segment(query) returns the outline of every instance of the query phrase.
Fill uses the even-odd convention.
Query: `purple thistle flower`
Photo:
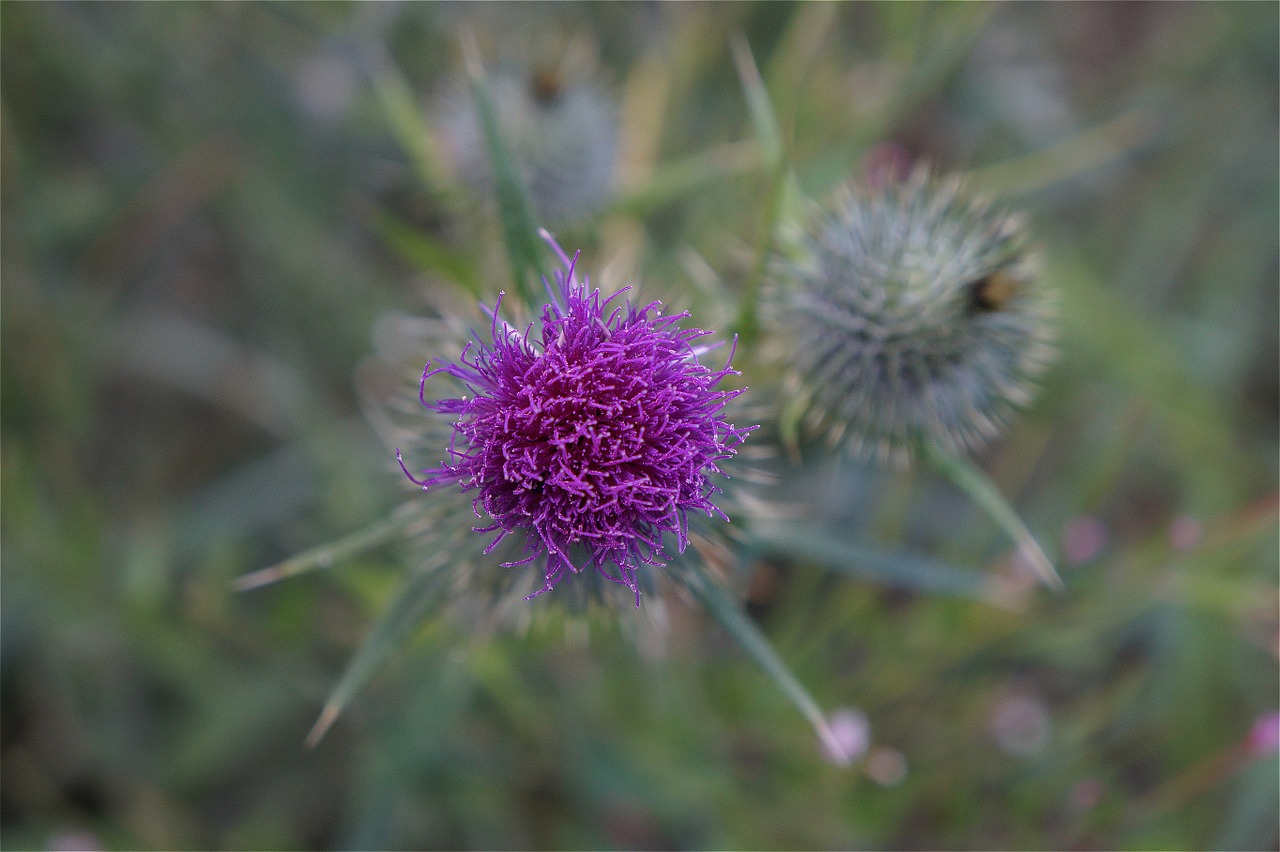
[[[499,319],[502,294],[491,312],[490,342],[467,343],[456,363],[428,362],[422,375],[419,398],[426,409],[456,417],[447,460],[415,477],[395,453],[407,477],[422,488],[455,483],[465,491],[479,491],[471,504],[476,517],[492,522],[472,529],[496,535],[483,552],[490,554],[509,533],[525,530],[524,558],[503,564],[506,568],[544,560],[544,585],[532,597],[552,589],[565,575],[589,567],[640,596],[636,573],[642,565],[663,567],[663,533],[674,532],[679,552],[685,550],[690,510],[728,519],[710,500],[719,490],[709,476],[721,473],[716,462],[732,457],[750,429],[738,429],[723,418],[723,408],[742,390],[716,391],[715,386],[734,369],[711,370],[696,359],[711,347],[693,345],[711,332],[678,326],[690,314],[662,315],[660,301],[641,307],[614,302],[628,287],[607,298],[574,277],[577,253],[572,260],[544,233],[566,267],[547,288],[550,300],[542,309],[539,335],[530,323],[522,333]],[[466,385],[470,394],[428,403],[426,380],[443,372]]]

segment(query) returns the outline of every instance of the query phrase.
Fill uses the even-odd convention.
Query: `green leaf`
[[[739,32],[734,38],[732,44],[736,68],[743,88],[755,133],[767,169],[772,172],[777,169],[784,156],[781,130],[768,93],[757,67],[746,38]]]
[[[341,538],[296,555],[276,564],[239,577],[232,583],[235,591],[245,591],[257,588],[316,569],[327,569],[344,560],[384,543],[401,534],[413,516],[409,512],[398,511],[390,517]]]
[[[686,557],[672,563],[672,575],[685,585],[698,601],[737,642],[740,646],[764,671],[782,692],[810,723],[830,754],[837,759],[843,758],[844,752],[817,703],[781,658],[768,640],[728,591],[711,577],[702,562]]]
[[[363,40],[360,46],[360,58],[369,75],[375,93],[393,134],[407,155],[416,174],[426,187],[434,191],[439,191],[448,184],[440,155],[430,134],[428,121],[419,109],[411,89],[380,42],[372,38]]]
[[[538,231],[528,193],[520,178],[514,157],[503,136],[493,99],[488,87],[473,38],[464,34],[462,46],[466,63],[471,93],[475,103],[494,178],[495,193],[504,241],[511,264],[515,286],[527,305],[537,304],[531,280],[547,277],[542,246],[537,237]]]
[[[913,552],[883,548],[863,541],[834,535],[828,530],[809,527],[789,527],[757,532],[749,544],[767,553],[810,561],[836,572],[899,588],[930,593],[942,593],[988,601],[986,574],[975,570],[962,568]]]
[[[754,140],[744,140],[725,144],[659,166],[651,177],[638,186],[620,194],[604,208],[603,213],[623,213],[635,216],[645,216],[675,201],[693,194],[718,181],[754,171],[760,168],[762,160],[759,144]]]
[[[1063,584],[1053,565],[1030,531],[987,475],[968,458],[948,451],[929,441],[922,441],[922,453],[926,461],[966,494],[1008,534],[1031,564],[1042,582],[1054,589],[1063,589]]]
[[[461,285],[478,298],[483,297],[480,284],[473,265],[463,254],[443,244],[385,210],[375,208],[371,225],[387,245],[409,263],[425,271],[434,272],[449,280]]]
[[[319,742],[352,698],[419,621],[426,610],[439,596],[447,581],[448,572],[441,570],[447,561],[447,554],[440,554],[430,563],[417,570],[410,576],[383,612],[327,700],[320,715],[305,741],[306,748],[312,748]]]

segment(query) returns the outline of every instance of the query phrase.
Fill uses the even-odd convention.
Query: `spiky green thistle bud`
[[[785,256],[776,259],[768,315],[780,338],[789,342],[793,390],[810,423],[826,430],[831,442],[846,444],[856,453],[903,464],[921,441],[930,440],[956,452],[975,450],[1000,433],[1015,410],[1031,402],[1035,379],[1052,359],[1052,296],[1036,281],[1026,231],[1021,219],[964,194],[959,179],[939,179],[920,168],[905,180],[871,190],[848,186],[839,191],[831,204],[804,226]]]

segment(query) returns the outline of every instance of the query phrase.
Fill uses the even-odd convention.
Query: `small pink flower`
[[[1018,757],[1029,757],[1042,751],[1048,743],[1051,735],[1051,719],[1047,707],[1040,699],[1027,694],[1011,693],[1000,698],[993,709],[988,725],[990,735],[998,747],[1007,754]]]
[[[1091,561],[1099,555],[1107,544],[1108,532],[1106,525],[1095,515],[1085,515],[1072,519],[1063,530],[1062,539],[1063,560],[1068,564],[1077,565]]]
[[[1246,741],[1248,750],[1252,755],[1260,756],[1280,749],[1280,713],[1271,713],[1258,718],[1248,734]]]
[[[1093,809],[1101,802],[1104,791],[1103,781],[1096,777],[1087,777],[1078,782],[1073,789],[1071,795],[1071,802],[1079,811],[1087,811]]]
[[[1201,539],[1203,532],[1202,525],[1195,519],[1187,515],[1181,515],[1172,522],[1168,531],[1169,542],[1177,551],[1187,551],[1194,547]]]
[[[824,759],[836,765],[844,766],[859,760],[869,749],[871,738],[870,725],[865,715],[858,711],[850,708],[840,708],[831,714],[828,721],[835,742],[830,743],[825,740],[821,742]]]

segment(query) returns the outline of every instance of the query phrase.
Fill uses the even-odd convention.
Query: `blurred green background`
[[[0,6],[2,617],[0,624],[0,839],[6,848],[704,848],[1276,848],[1278,768],[1266,721],[1278,703],[1277,453],[1278,11],[1276,4],[493,4],[6,4]],[[413,157],[415,125],[395,105],[429,108],[460,71],[459,28],[474,30],[487,64],[577,40],[598,55],[600,80],[622,100],[629,200],[577,235],[594,269],[614,261],[676,294],[704,267],[731,283],[748,269],[766,206],[749,116],[728,45],[745,33],[781,117],[800,186],[817,197],[887,152],[955,169],[1029,213],[1062,305],[1062,359],[1008,440],[980,459],[1061,563],[1068,590],[1058,596],[1022,587],[989,523],[927,474],[828,473],[818,460],[786,472],[785,487],[824,494],[833,522],[872,504],[880,531],[991,577],[979,599],[916,588],[905,579],[840,578],[800,557],[762,563],[750,611],[824,707],[857,710],[869,721],[871,750],[848,771],[825,763],[808,727],[734,644],[693,610],[663,650],[638,649],[604,625],[583,646],[554,633],[474,639],[444,621],[425,624],[314,751],[301,746],[321,704],[411,557],[389,545],[312,576],[237,595],[233,578],[379,519],[409,492],[361,415],[351,380],[380,313],[420,309],[453,268],[490,299],[508,283],[490,211],[452,202],[461,189]]]

